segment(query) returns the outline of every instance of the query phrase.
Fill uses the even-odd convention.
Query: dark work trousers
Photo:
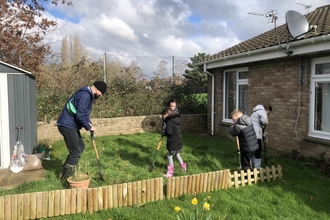
[[[64,140],[66,144],[67,150],[68,148],[69,153],[64,164],[75,165],[77,165],[81,155],[85,148],[85,145],[83,141],[79,130],[76,130],[68,128],[62,126],[58,126],[58,129],[64,138]]]
[[[241,161],[242,169],[245,171],[249,170],[248,169],[252,170],[251,164],[251,160],[254,155],[254,152],[241,152]]]
[[[260,139],[256,139],[258,140],[258,144],[259,148],[256,150],[254,155],[256,159],[261,159],[262,147],[262,140]]]

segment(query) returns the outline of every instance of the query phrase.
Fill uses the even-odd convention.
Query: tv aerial
[[[307,8],[307,13],[309,13],[309,8],[312,8],[312,5],[308,5],[301,3],[296,3],[298,4],[305,7],[306,10]]]
[[[270,19],[270,22],[275,24],[276,27],[276,20],[279,18],[275,15],[278,14],[274,12],[278,10],[276,9],[277,10],[273,10],[267,13],[263,13],[251,12],[247,13],[251,15],[262,16]]]

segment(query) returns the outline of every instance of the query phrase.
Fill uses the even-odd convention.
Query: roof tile
[[[276,45],[280,43],[282,44],[287,42],[286,24],[283,24],[266,32],[245,41],[224,50],[218,53],[211,56],[204,61],[207,61],[219,58],[256,50],[271,47]],[[327,5],[317,8],[313,11],[305,15],[309,25],[317,25],[316,32],[312,31],[306,34],[303,38],[299,39],[295,39],[289,35],[289,42],[297,41],[309,38],[330,34],[330,5]]]

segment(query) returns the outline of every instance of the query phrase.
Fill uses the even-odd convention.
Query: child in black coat
[[[184,163],[182,158],[181,158],[180,154],[182,147],[182,139],[181,130],[180,126],[181,122],[180,118],[178,114],[172,111],[170,107],[166,107],[162,112],[163,119],[166,124],[165,131],[164,129],[164,134],[167,138],[167,145],[166,143],[167,151],[168,164],[167,168],[168,168],[167,172],[164,176],[164,177],[169,178],[173,176],[174,169],[173,156],[174,154],[178,160],[180,164],[181,169],[185,172],[186,172],[186,163]]]
[[[258,143],[256,134],[254,129],[253,124],[249,116],[243,114],[239,109],[235,109],[231,114],[234,123],[229,129],[229,133],[233,136],[238,136],[240,146],[241,156],[241,161],[242,169],[246,172],[248,168],[252,170],[252,163],[251,159],[253,158],[254,154],[254,153],[258,148]]]

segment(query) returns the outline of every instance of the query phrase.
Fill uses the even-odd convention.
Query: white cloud
[[[307,1],[283,0],[272,1],[260,0],[240,0],[228,1],[210,0],[206,1],[196,0],[96,0],[73,0],[74,7],[61,6],[53,7],[64,15],[53,17],[61,24],[67,21],[65,28],[52,33],[51,39],[58,40],[64,35],[78,35],[84,47],[95,53],[115,53],[133,56],[178,56],[191,57],[199,53],[213,54],[274,28],[274,24],[265,17],[247,14],[250,12],[267,13],[274,9],[278,16],[277,25],[285,24],[285,13],[289,10],[295,10],[305,15],[308,11],[298,3],[307,4]],[[318,7],[329,4],[327,0],[317,0],[312,3],[311,11]],[[58,51],[60,47],[60,41],[52,44],[53,49]],[[189,23],[190,16],[194,16],[198,22]]]

